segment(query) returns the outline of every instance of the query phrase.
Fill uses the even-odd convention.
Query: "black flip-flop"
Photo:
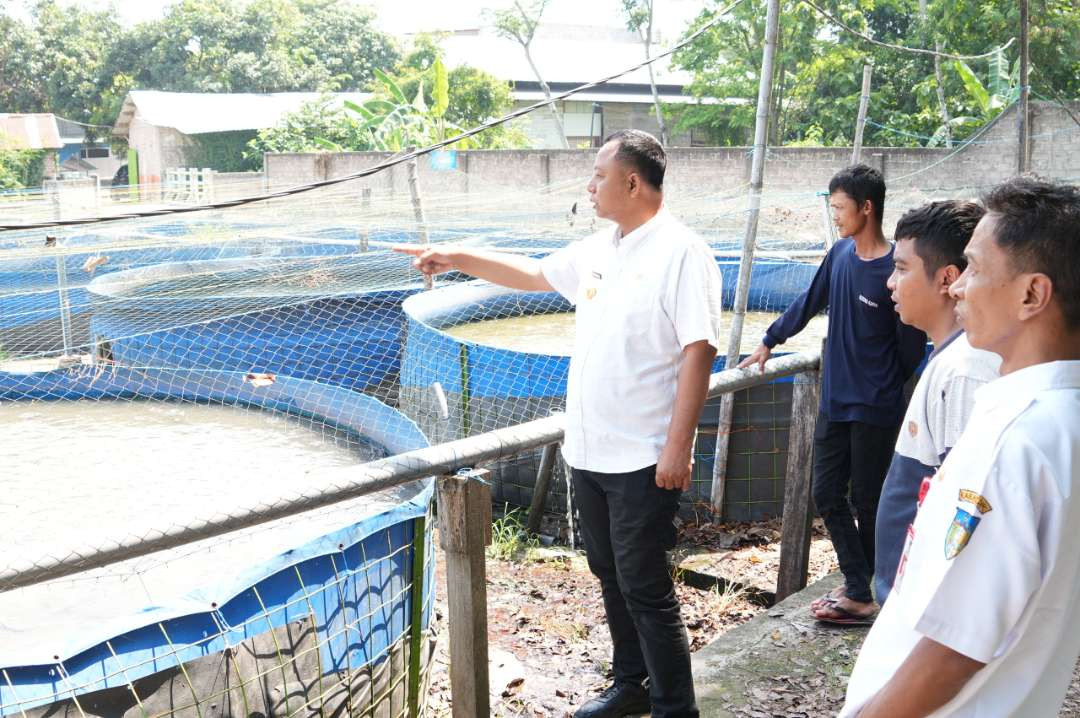
[[[873,624],[877,614],[876,612],[867,616],[860,616],[850,612],[833,602],[829,606],[828,610],[839,615],[835,617],[831,616],[827,617],[823,617],[813,613],[810,614],[818,621],[829,625],[846,626],[869,626]]]

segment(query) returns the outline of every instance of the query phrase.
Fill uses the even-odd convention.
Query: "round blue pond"
[[[573,307],[556,293],[523,293],[478,282],[469,282],[419,294],[403,302],[409,328],[401,367],[399,405],[436,444],[549,415],[565,407],[566,380],[574,334]],[[749,296],[749,309],[744,326],[743,353],[749,353],[778,314],[808,286],[816,270],[815,264],[765,260],[754,263]],[[538,462],[535,452],[496,464],[496,499],[528,506]],[[789,342],[785,350],[818,349],[826,328],[826,319],[818,316],[802,334],[801,343]],[[732,305],[738,272],[738,261],[720,260],[725,306]],[[725,363],[720,356],[713,367],[718,372]],[[725,314],[724,340],[730,314]]]
[[[144,715],[277,715],[310,712],[378,716],[405,701],[411,646],[420,646],[421,666],[427,666],[434,569],[427,517],[433,488],[427,479],[184,546],[0,594],[0,715],[51,715],[57,711],[119,716],[133,710]],[[426,438],[412,420],[370,396],[302,379],[280,377],[271,383],[252,382],[241,372],[84,367],[69,370],[20,374],[0,372],[0,429],[7,439],[0,449],[0,490],[10,500],[0,505],[0,523],[9,528],[9,556],[62,556],[79,546],[101,546],[250,506],[285,501],[297,488],[349,483],[364,461],[427,446]],[[412,635],[414,608],[422,618]]]

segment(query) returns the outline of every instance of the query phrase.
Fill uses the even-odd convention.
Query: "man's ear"
[[[1053,287],[1052,282],[1048,276],[1042,273],[1032,273],[1024,276],[1027,283],[1024,289],[1023,299],[1019,311],[1019,319],[1028,320],[1046,310],[1053,298]]]
[[[640,185],[640,179],[636,173],[630,173],[628,177],[628,188],[631,193],[633,193],[637,190]]]
[[[860,212],[868,216],[872,215],[874,211],[874,206],[872,200],[866,199],[863,203],[860,208]]]
[[[938,270],[937,277],[938,290],[942,294],[948,296],[950,288],[960,275],[961,271],[955,264],[950,264]]]

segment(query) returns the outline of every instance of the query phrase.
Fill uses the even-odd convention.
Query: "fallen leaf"
[[[245,375],[244,380],[247,383],[251,384],[254,388],[259,388],[272,385],[276,382],[276,375],[271,373],[262,373],[250,372]]]
[[[109,261],[109,257],[106,255],[98,255],[87,259],[83,264],[82,269],[89,274],[93,274],[96,269]]]

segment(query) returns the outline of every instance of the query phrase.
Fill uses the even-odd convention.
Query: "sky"
[[[374,7],[381,29],[394,34],[404,34],[418,31],[475,26],[484,8],[510,6],[510,0],[375,0],[355,0],[359,4]],[[621,0],[552,0],[544,16],[544,21],[552,23],[622,27]],[[61,0],[61,2],[103,9],[111,5],[115,6],[123,22],[131,24],[160,17],[172,0]],[[656,0],[656,24],[669,38],[674,39],[703,6],[701,0]],[[0,0],[5,5],[11,4],[17,11],[20,4],[24,7],[26,0]]]

